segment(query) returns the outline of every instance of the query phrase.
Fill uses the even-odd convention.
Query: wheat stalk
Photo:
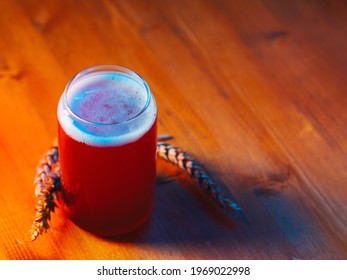
[[[176,147],[164,142],[157,142],[157,155],[167,161],[172,163],[187,172],[192,177],[196,179],[199,188],[205,191],[209,198],[213,200],[217,205],[223,209],[228,212],[234,213],[236,217],[240,213],[241,209],[234,201],[227,197],[225,195],[221,188],[215,183],[197,161],[180,148]]]
[[[51,212],[55,211],[56,204],[55,202],[58,198],[58,193],[61,189],[60,178],[60,170],[58,148],[57,146],[53,146],[48,152],[46,152],[40,161],[37,168],[36,177],[34,181],[35,189],[35,194],[38,198],[35,209],[36,212],[33,224],[32,224],[30,232],[31,234],[31,241],[37,240],[37,237],[45,232],[50,228]]]
[[[51,149],[44,154],[38,165],[36,175],[34,182],[35,188],[35,194],[38,198],[35,209],[36,213],[30,232],[31,234],[31,241],[35,241],[39,236],[46,232],[50,228],[51,212],[55,211],[58,194],[61,190],[59,156],[57,145],[53,145]],[[196,179],[198,187],[206,192],[209,198],[213,200],[218,206],[228,212],[238,215],[241,209],[235,202],[226,196],[222,190],[210,177],[197,161],[180,148],[171,145],[165,142],[157,142],[157,155],[162,158],[186,171],[192,177]],[[157,140],[166,140],[172,137],[168,135],[159,135]]]

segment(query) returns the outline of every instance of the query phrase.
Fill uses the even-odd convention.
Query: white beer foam
[[[89,145],[101,147],[121,145],[135,141],[147,132],[152,126],[156,117],[156,104],[152,95],[145,111],[141,113],[142,109],[146,106],[147,99],[147,89],[144,84],[134,80],[122,74],[99,73],[87,76],[88,82],[85,76],[75,80],[68,86],[68,97],[64,102],[64,95],[62,95],[58,105],[58,120],[61,126],[68,135],[75,140]],[[99,92],[103,97],[101,101],[93,102],[93,106],[86,108],[77,105],[93,92]],[[104,117],[98,110],[105,108]],[[85,122],[79,118],[88,120]],[[67,101],[69,108],[65,105]],[[111,114],[117,112],[117,114]]]

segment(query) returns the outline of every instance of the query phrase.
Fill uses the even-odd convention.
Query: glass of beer
[[[133,71],[122,67],[110,65],[101,65],[86,69],[75,76],[67,85],[59,101],[57,113],[58,117],[59,157],[61,168],[62,197],[64,202],[64,210],[70,219],[81,228],[98,235],[117,235],[129,232],[144,223],[150,216],[153,206],[156,172],[156,165],[157,109],[155,100],[146,81]]]

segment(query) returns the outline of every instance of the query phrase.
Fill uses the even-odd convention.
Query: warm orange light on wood
[[[347,56],[347,6],[340,0],[328,7],[315,1],[184,1],[171,0],[146,2],[141,0],[127,1],[22,1],[0,1],[0,255],[1,259],[347,259],[347,186],[347,98],[345,87]],[[21,244],[16,241],[27,236],[34,214],[35,199],[33,181],[38,161],[57,135],[56,109],[58,100],[68,80],[78,72],[90,66],[105,63],[120,65],[136,71],[148,82],[158,103],[158,133],[171,133],[175,138],[171,144],[182,147],[198,159],[217,183],[232,194],[243,211],[237,222],[230,221],[195,189],[193,180],[169,164],[159,161],[155,209],[150,221],[140,230],[126,236],[105,239],[87,233],[63,217],[60,211],[52,216],[53,221],[51,231],[32,243]]]

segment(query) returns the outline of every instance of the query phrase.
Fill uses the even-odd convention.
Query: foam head
[[[80,142],[95,146],[110,146],[119,145],[135,141],[150,129],[156,117],[156,104],[147,84],[142,78],[130,70],[116,66],[99,66],[86,69],[74,77],[67,86],[58,104],[58,119],[61,126],[68,135],[74,139]]]

